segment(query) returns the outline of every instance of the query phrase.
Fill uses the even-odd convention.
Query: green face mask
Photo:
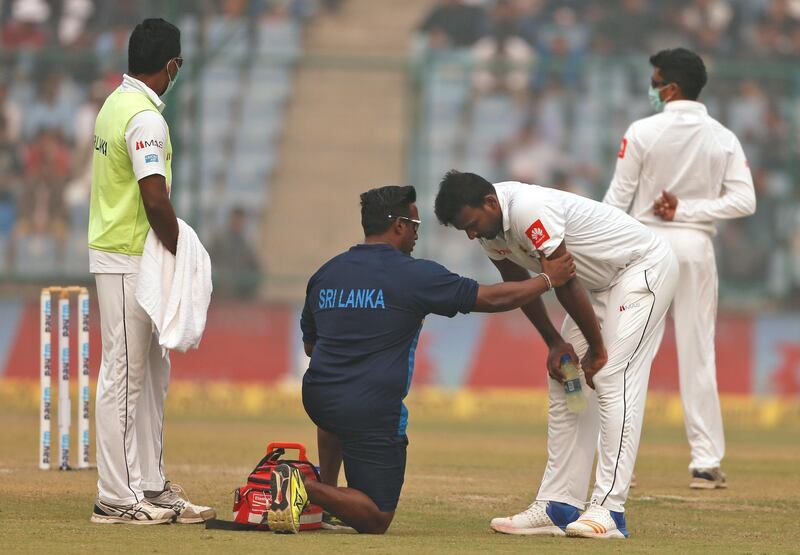
[[[649,99],[651,106],[656,113],[662,112],[666,104],[666,102],[661,99],[660,94],[660,89],[656,88],[651,85],[648,92]]]
[[[160,95],[162,98],[167,96],[174,86],[178,79],[179,72],[180,68],[175,61],[176,67],[176,72],[174,77],[169,77],[169,69],[168,71],[169,63],[167,66],[167,71],[169,79],[169,82],[167,87],[163,94]],[[174,61],[174,59],[170,61]]]

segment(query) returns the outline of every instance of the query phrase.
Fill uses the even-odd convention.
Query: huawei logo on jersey
[[[536,249],[539,249],[550,237],[542,223],[541,220],[536,220],[526,231],[526,235],[531,241]]]
[[[618,153],[618,158],[622,159],[625,155],[627,147],[628,142],[626,138],[623,138],[621,142],[620,149]]]

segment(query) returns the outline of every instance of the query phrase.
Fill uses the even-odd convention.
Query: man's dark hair
[[[691,100],[696,100],[699,96],[701,91],[707,82],[707,73],[705,65],[700,56],[686,48],[665,49],[650,57],[650,64],[659,69],[662,77],[666,83],[676,83],[681,89],[684,96]]]
[[[151,18],[143,21],[135,27],[129,39],[128,56],[128,73],[135,74],[151,75],[161,70],[169,60],[179,56],[181,52],[180,43],[180,32],[178,28],[161,18]]]
[[[361,205],[361,221],[365,236],[378,235],[385,232],[394,221],[389,216],[410,216],[410,205],[416,201],[416,192],[414,186],[386,186],[379,188],[372,189],[360,195]]]
[[[451,170],[445,174],[440,184],[439,191],[435,200],[435,213],[440,223],[446,226],[454,224],[454,219],[464,206],[479,207],[483,205],[485,197],[496,192],[493,185],[481,176],[473,173],[463,173],[456,170]]]

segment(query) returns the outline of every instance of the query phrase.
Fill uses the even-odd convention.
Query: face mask
[[[167,88],[161,96],[162,98],[167,96],[167,94],[171,91],[178,79],[179,72],[179,68],[177,66],[177,61],[176,64],[176,72],[174,78],[169,76],[169,69],[168,71],[169,62],[167,66],[167,70],[169,81]],[[175,60],[170,60],[173,61]]]
[[[651,85],[648,92],[649,99],[651,106],[656,113],[662,112],[666,104],[666,102],[661,99],[660,94],[660,89],[655,88]]]

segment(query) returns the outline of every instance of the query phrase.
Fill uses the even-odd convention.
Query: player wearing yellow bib
[[[165,106],[161,98],[173,87],[182,64],[179,29],[162,19],[146,19],[134,29],[129,42],[129,70],[120,86],[109,96],[98,114],[95,127],[92,186],[88,235],[90,270],[95,276],[101,318],[102,360],[96,396],[96,433],[98,477],[98,493],[91,519],[94,523],[156,524],[176,521],[180,523],[202,522],[215,516],[212,508],[195,505],[178,495],[182,490],[165,479],[162,453],[163,414],[170,369],[169,357],[161,352],[151,319],[134,298],[139,266],[147,234],[151,227],[169,252],[176,253],[179,226],[170,199],[172,148],[167,124],[161,113]]]

